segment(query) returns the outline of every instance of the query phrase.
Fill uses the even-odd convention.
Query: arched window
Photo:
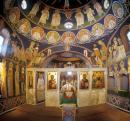
[[[23,10],[27,9],[27,4],[26,0],[22,0],[21,6]]]
[[[128,31],[127,36],[129,43],[130,41],[130,31]]]
[[[0,52],[1,54],[2,47],[4,40],[4,38],[1,34],[0,37]]]

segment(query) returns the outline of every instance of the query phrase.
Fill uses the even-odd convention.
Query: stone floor
[[[0,121],[62,121],[62,116],[61,118],[62,112],[61,114],[61,109],[53,107],[44,107],[44,104],[38,104],[37,106],[25,105],[16,108],[16,110],[15,110],[0,116]],[[94,106],[79,108],[76,115],[76,121],[130,121],[130,114],[126,113],[115,108],[109,105],[105,104],[102,105]]]

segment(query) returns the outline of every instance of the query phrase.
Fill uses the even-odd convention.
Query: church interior
[[[0,121],[80,121],[130,121],[130,0],[1,0],[0,7]]]

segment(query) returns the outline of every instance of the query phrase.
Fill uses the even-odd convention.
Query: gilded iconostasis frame
[[[45,105],[48,106],[55,106],[57,107],[63,104],[62,102],[61,104],[61,97],[62,93],[61,89],[63,86],[66,88],[65,85],[67,85],[68,80],[65,80],[64,78],[61,78],[61,73],[62,75],[62,77],[65,75],[63,73],[71,73],[75,75],[76,76],[69,76],[68,75],[68,79],[70,79],[69,77],[75,77],[71,80],[71,84],[74,86],[75,84],[75,94],[76,98],[75,103],[80,107],[99,104],[106,103],[107,89],[107,72],[106,68],[84,68],[75,68],[74,70],[71,68],[52,68],[54,69],[48,68],[27,68],[27,75],[31,70],[33,74],[33,88],[28,88],[28,86],[26,86],[27,93],[26,94],[27,103],[35,105],[39,102],[37,102],[38,95],[37,90],[38,90],[37,85],[37,78],[36,76],[38,72],[42,72],[44,74],[43,78],[44,90],[41,91],[46,95],[44,95],[44,99],[40,101],[46,100],[45,101]],[[88,82],[84,84],[88,86],[88,87],[84,89],[82,89],[80,88],[81,82],[81,73],[84,73],[89,75],[86,77],[88,81]],[[97,79],[96,83],[97,87],[93,88],[92,85],[93,82],[92,77],[93,73],[94,73],[96,72],[98,78],[99,76],[104,78],[99,79]],[[94,99],[93,100],[93,96],[96,95],[96,98]],[[26,84],[28,85],[28,80],[26,80]],[[104,82],[102,84],[102,80],[100,79],[103,79]],[[61,86],[61,82],[63,85],[62,87]],[[64,83],[65,82],[64,84],[62,82],[62,79]],[[84,101],[86,101],[85,105],[84,102]],[[71,102],[70,102],[71,104],[74,100]],[[49,85],[52,84],[52,86]],[[71,93],[68,94],[71,95]],[[94,100],[93,102],[91,101]],[[67,103],[69,103],[68,101]]]

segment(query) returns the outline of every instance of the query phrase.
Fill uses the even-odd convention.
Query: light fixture
[[[69,30],[70,29],[73,27],[73,23],[71,22],[66,22],[64,25],[65,28]]]
[[[71,73],[73,72],[69,71],[68,70],[67,75],[71,76],[73,74]]]
[[[0,43],[3,42],[4,38],[4,37],[0,35]]]
[[[3,41],[4,41],[4,37],[0,35],[0,53],[1,53]]]
[[[21,5],[21,6],[24,11],[27,7],[27,3],[26,0],[22,0]]]
[[[127,37],[130,42],[130,30],[127,34]]]

